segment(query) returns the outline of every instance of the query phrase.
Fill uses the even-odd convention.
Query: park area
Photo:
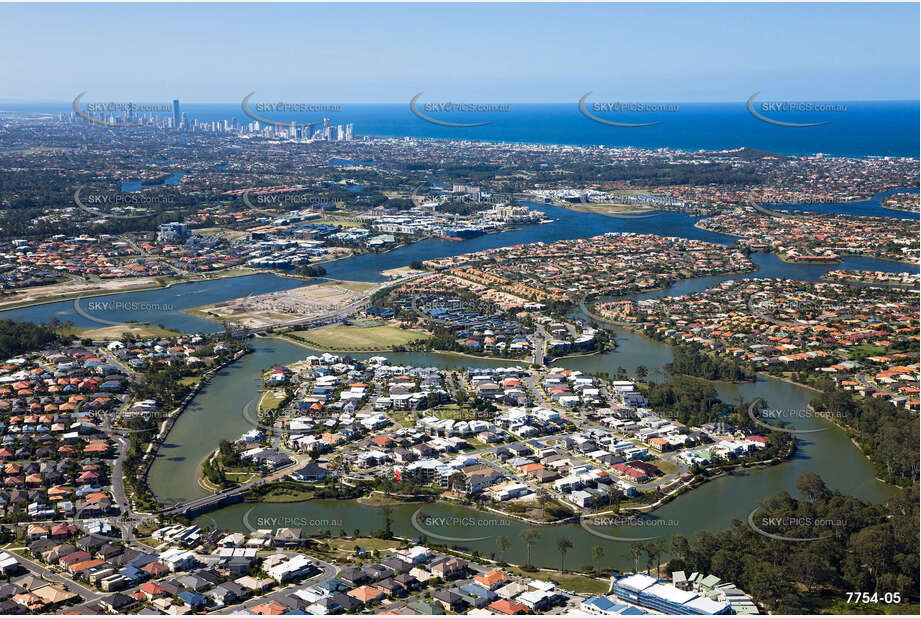
[[[411,342],[429,336],[425,331],[405,329],[388,324],[368,325],[347,325],[338,324],[289,334],[299,341],[317,349],[336,351],[390,351],[393,346],[405,345]]]

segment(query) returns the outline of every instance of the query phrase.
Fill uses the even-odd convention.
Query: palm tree
[[[638,565],[639,559],[641,555],[645,551],[642,543],[638,542],[632,542],[630,548],[631,552],[634,562],[634,573],[638,573]]]
[[[595,571],[597,577],[600,572],[599,562],[604,553],[604,549],[601,545],[596,545],[592,547],[592,555],[595,562]]]
[[[499,536],[496,540],[496,546],[500,553],[500,557],[504,563],[504,555],[505,551],[509,548],[511,544],[508,538],[504,536]]]
[[[568,538],[562,537],[557,540],[557,548],[561,555],[561,565],[560,572],[565,574],[564,562],[567,551],[573,547],[572,543]]]
[[[522,532],[521,539],[526,543],[527,549],[527,566],[531,566],[531,547],[540,537],[540,532],[534,529],[529,528]]]

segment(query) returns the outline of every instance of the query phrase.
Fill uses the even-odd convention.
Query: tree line
[[[666,568],[669,573],[676,571],[711,573],[751,594],[756,602],[773,613],[792,614],[815,614],[836,605],[841,609],[847,599],[846,592],[855,591],[900,593],[902,600],[917,602],[919,585],[919,499],[917,486],[903,491],[884,505],[870,504],[828,488],[816,473],[806,473],[797,480],[797,488],[802,497],[798,500],[785,492],[766,498],[751,520],[761,531],[797,540],[772,538],[756,531],[747,522],[735,521],[730,529],[715,533],[700,531],[690,541],[678,535],[671,539],[669,552],[672,557]]]
[[[8,358],[16,356],[25,352],[39,350],[54,344],[62,343],[68,340],[59,334],[55,327],[41,324],[36,324],[29,322],[16,322],[8,320],[0,320],[0,358]]]
[[[876,469],[878,476],[887,482],[903,486],[911,485],[919,480],[919,423],[917,413],[898,407],[887,401],[865,397],[857,399],[851,393],[835,388],[830,388],[813,399],[811,406],[819,413],[844,426],[870,458]]]
[[[650,383],[646,394],[650,407],[661,415],[686,425],[699,426],[720,420],[729,422],[733,420],[742,421],[736,408],[721,401],[714,386],[704,381],[681,375],[672,375],[662,384]]]
[[[711,380],[738,382],[743,381],[752,381],[756,378],[754,372],[736,361],[714,356],[689,346],[677,346],[673,348],[674,360],[663,367],[668,374],[681,374]]]

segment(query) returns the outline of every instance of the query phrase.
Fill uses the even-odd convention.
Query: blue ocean
[[[619,122],[636,123],[659,122],[651,126],[631,127],[612,126],[594,121],[582,114],[576,100],[571,103],[523,104],[509,103],[505,111],[426,113],[433,118],[456,123],[490,122],[482,127],[451,127],[430,123],[412,114],[408,99],[406,104],[341,104],[341,110],[333,113],[272,113],[271,119],[288,122],[316,122],[327,116],[335,124],[353,123],[356,136],[432,138],[437,139],[572,145],[601,145],[613,147],[668,148],[683,150],[723,150],[746,147],[784,154],[823,154],[856,157],[879,156],[919,156],[919,101],[869,101],[836,102],[843,110],[824,112],[765,112],[765,116],[792,123],[828,122],[820,126],[800,127],[779,126],[760,120],[750,113],[744,101],[732,103],[674,103],[675,110],[662,112],[592,112],[597,116]],[[206,121],[236,118],[241,122],[251,122],[238,103],[212,104],[182,103],[182,111],[190,118]],[[25,104],[0,103],[0,111],[71,112],[71,103]]]

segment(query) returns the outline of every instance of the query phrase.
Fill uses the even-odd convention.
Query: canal
[[[880,502],[892,494],[892,489],[876,481],[871,466],[841,430],[821,419],[796,419],[797,429],[823,429],[798,438],[799,448],[793,459],[780,465],[733,474],[711,481],[656,510],[642,525],[612,526],[577,525],[537,526],[542,538],[532,548],[532,560],[537,565],[554,567],[560,564],[555,541],[564,536],[575,544],[566,557],[570,568],[592,563],[591,548],[600,544],[605,550],[604,565],[622,570],[631,567],[630,540],[614,541],[595,535],[591,531],[624,539],[670,538],[674,533],[691,537],[699,530],[717,531],[731,526],[734,520],[743,521],[764,497],[785,491],[796,495],[796,479],[805,472],[817,472],[829,486],[865,500]],[[292,349],[289,343],[272,341],[213,382],[200,396],[201,408],[183,416],[174,430],[182,453],[195,453],[181,460],[166,454],[151,468],[150,486],[161,499],[183,500],[204,495],[194,482],[198,473],[196,464],[221,438],[232,439],[251,427],[242,417],[239,402],[250,399],[255,386],[250,368],[293,356],[303,358],[305,349]],[[529,524],[489,513],[446,504],[397,505],[390,510],[395,535],[453,539],[442,542],[486,555],[496,552],[496,537],[504,536],[513,542],[504,559],[520,564],[526,560],[526,549],[519,537]],[[249,528],[293,526],[302,528],[306,534],[357,530],[365,534],[384,528],[385,510],[353,501],[323,500],[284,504],[238,504],[203,515],[195,522],[244,532]],[[580,369],[612,371],[618,364],[631,369],[634,364],[645,364],[653,373],[671,358],[667,345],[615,328],[620,347],[612,353],[561,362],[563,366]],[[772,408],[802,409],[814,395],[808,389],[766,376],[753,383],[715,385],[722,399],[733,402],[763,397]],[[415,362],[421,365],[437,365],[440,361],[418,353]],[[435,519],[416,518],[417,527],[413,525],[413,514],[420,508]],[[387,354],[396,363],[405,362],[396,355]]]
[[[823,429],[800,437],[798,454],[785,464],[722,477],[676,499],[656,511],[646,526],[608,526],[595,529],[605,535],[631,539],[695,535],[696,531],[725,529],[736,520],[743,521],[763,497],[784,491],[795,494],[795,480],[805,472],[817,472],[831,487],[870,501],[883,501],[893,490],[875,480],[872,467],[841,431],[822,419],[799,418],[794,423],[799,429]],[[258,397],[262,369],[299,360],[313,352],[290,342],[269,338],[254,338],[254,352],[219,372],[176,422],[148,475],[151,488],[164,503],[180,502],[205,495],[197,484],[200,462],[224,439],[234,440],[253,426],[243,415],[244,405]],[[731,244],[734,239],[695,228],[696,219],[680,213],[661,213],[649,219],[619,219],[547,206],[537,207],[555,222],[484,236],[460,243],[431,239],[382,254],[371,254],[325,264],[329,276],[348,280],[381,281],[380,271],[419,260],[529,242],[550,242],[611,232],[655,233]],[[220,325],[179,312],[184,309],[244,296],[286,289],[304,284],[295,280],[262,274],[244,277],[180,284],[165,289],[110,295],[95,300],[139,301],[162,309],[145,315],[105,313],[105,320],[139,320],[186,332],[215,332]],[[241,531],[251,527],[301,526],[307,534],[324,530],[368,533],[384,527],[384,510],[352,501],[311,501],[291,504],[238,504],[201,516],[198,522]],[[496,551],[496,537],[504,536],[513,541],[504,558],[512,562],[525,562],[526,549],[519,536],[528,525],[518,521],[450,505],[425,504],[423,513],[446,518],[435,525],[413,517],[418,505],[393,506],[393,531],[400,536],[460,539],[448,542],[488,555]],[[555,540],[564,536],[575,543],[566,558],[571,569],[591,563],[591,548],[596,545],[604,547],[603,565],[620,569],[633,568],[628,541],[611,541],[577,524],[539,527],[542,539],[532,547],[533,563],[543,566],[559,566]],[[727,278],[776,277],[816,281],[831,268],[854,268],[897,272],[914,271],[910,265],[852,257],[837,265],[793,265],[765,253],[751,256],[759,268],[756,273],[693,279],[639,296],[682,295],[705,289]],[[620,365],[632,374],[638,365],[645,365],[653,378],[672,357],[670,346],[617,327],[611,327],[619,346],[609,353],[557,361],[562,366],[589,372],[615,372]],[[763,397],[772,408],[803,408],[813,396],[810,390],[772,378],[761,377],[754,383],[716,385],[721,397],[728,402]],[[76,312],[72,300],[0,312],[0,318],[44,322],[54,318],[87,327],[99,326]],[[447,368],[499,364],[495,361],[444,354],[411,352],[386,354],[392,363]]]

